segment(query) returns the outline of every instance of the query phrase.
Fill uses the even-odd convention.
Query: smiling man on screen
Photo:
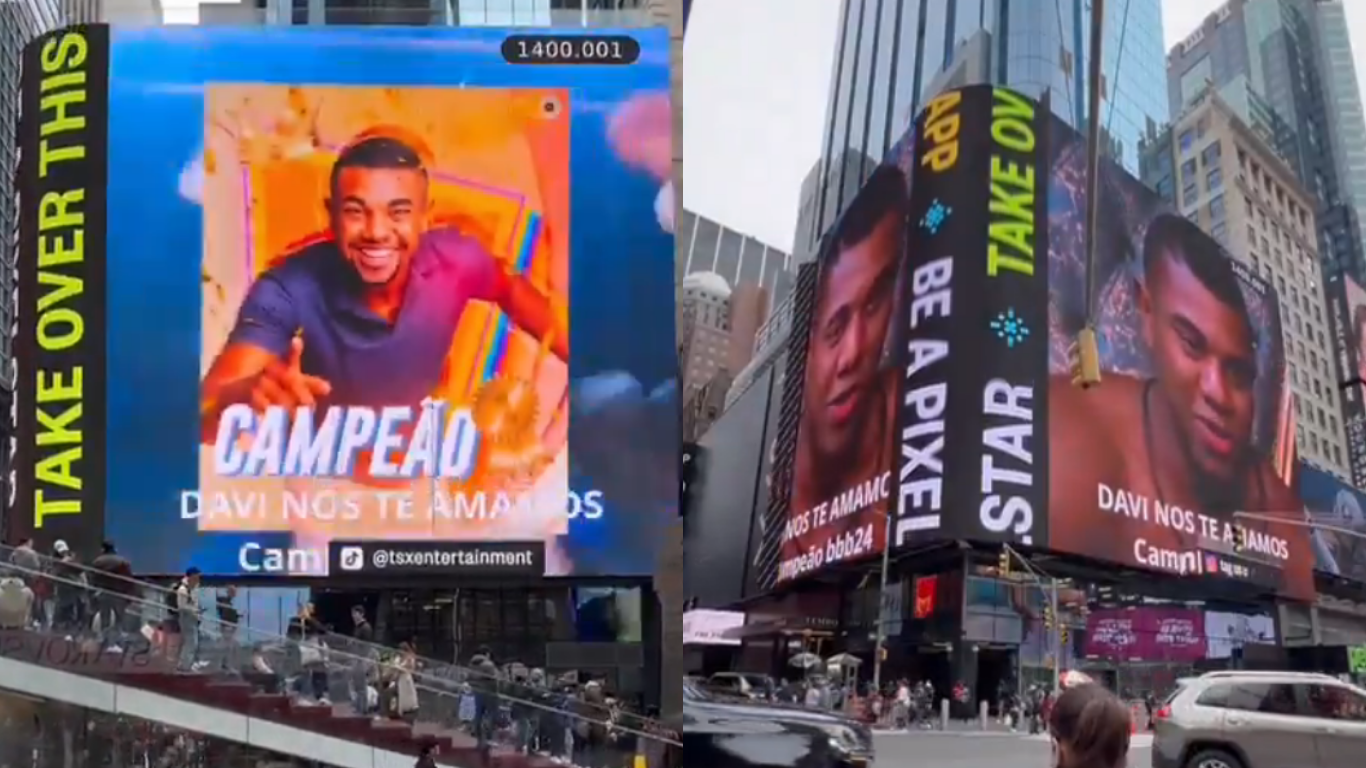
[[[1051,547],[1123,562],[1134,562],[1136,540],[1161,550],[1185,552],[1198,548],[1202,530],[1197,523],[1193,532],[1157,522],[1158,503],[1231,523],[1235,511],[1289,513],[1303,506],[1254,441],[1257,330],[1253,326],[1240,281],[1225,253],[1196,226],[1181,216],[1163,214],[1150,224],[1143,245],[1144,278],[1139,290],[1140,331],[1151,356],[1153,376],[1147,379],[1111,374],[1090,390],[1073,387],[1069,377],[1054,376],[1049,388]],[[1103,510],[1102,487],[1133,500],[1124,510]],[[1271,535],[1302,540],[1289,526],[1274,526]]]
[[[462,312],[469,301],[487,301],[500,307],[516,325],[538,339],[552,334],[551,350],[567,359],[568,335],[546,297],[472,239],[450,228],[428,228],[430,176],[419,152],[398,138],[364,134],[341,152],[330,173],[330,198],[325,201],[333,237],[289,255],[251,284],[227,343],[214,360],[201,385],[203,439],[214,440],[219,414],[230,405],[243,402],[261,410],[272,405],[290,407],[323,403],[376,406],[417,404],[437,387]]]
[[[884,165],[875,171],[837,225],[831,251],[822,264],[808,348],[802,417],[798,442],[792,510],[799,514],[889,470],[894,427],[892,417],[893,388],[883,365],[883,351],[889,330],[902,245],[906,202],[906,179],[897,167]]]

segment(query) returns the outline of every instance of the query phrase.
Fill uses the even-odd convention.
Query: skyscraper
[[[1288,134],[1277,146],[1314,199],[1319,256],[1327,276],[1345,272],[1360,281],[1366,278],[1366,248],[1360,222],[1366,199],[1366,137],[1343,5],[1340,0],[1231,0],[1207,18],[1199,28],[1171,50],[1168,56],[1169,106],[1174,111],[1201,92],[1205,82],[1222,89],[1232,85],[1244,89],[1271,114],[1271,120],[1283,123]]]
[[[892,143],[904,133],[921,107],[942,89],[986,81],[1008,86],[1036,99],[1050,94],[1052,109],[1070,125],[1084,127],[1087,111],[1086,77],[1091,3],[1083,0],[844,0],[827,110],[823,165],[814,213],[798,223],[802,230],[793,252],[806,253],[841,212]],[[1104,149],[1137,175],[1139,141],[1167,121],[1160,0],[1125,0],[1109,3],[1104,28],[1102,72]],[[846,162],[850,155],[869,158],[863,165]]]

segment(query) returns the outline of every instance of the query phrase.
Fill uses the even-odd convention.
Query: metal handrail
[[[127,605],[137,605],[154,609],[153,613],[164,610],[164,603],[79,582],[49,572],[37,571],[11,562],[0,564],[0,576],[17,574],[54,583],[68,585],[88,593],[107,596],[121,601]],[[514,683],[480,673],[478,678],[491,684],[493,695],[501,701],[593,724],[605,724],[592,717],[576,712],[558,709],[541,703],[506,694],[501,691]],[[227,622],[201,614],[199,620],[200,626],[213,625],[254,632],[264,636],[261,644],[302,645],[304,641]],[[609,726],[614,730],[673,746],[682,746],[680,742],[664,735],[612,722]],[[328,648],[326,656],[330,659],[342,658],[353,667],[360,664],[384,665],[378,659]],[[429,680],[439,679],[432,676],[423,676],[418,670],[410,670],[416,688],[442,697],[457,698],[462,695],[442,688],[418,684],[418,677]],[[84,571],[104,576],[114,575],[76,564],[64,563],[64,565],[77,565]],[[122,581],[142,585],[136,580],[117,576]],[[171,591],[158,587],[159,592],[167,593]],[[387,649],[397,654],[397,649]]]
[[[35,549],[31,550],[38,559],[49,567],[59,565],[63,567],[74,568],[97,578],[120,582],[165,596],[173,593],[175,588],[97,569],[85,563],[61,561]],[[512,683],[487,672],[453,663],[417,656],[419,664],[429,669],[444,668],[452,671],[454,675],[436,675],[429,672],[413,673],[415,681],[419,678],[437,681],[446,681],[457,675],[506,686]],[[329,636],[345,639],[347,644],[364,647],[377,656],[402,654],[399,649],[370,641],[359,640],[337,633],[328,633]],[[642,730],[652,727],[669,730],[659,721],[631,712],[616,712],[616,716],[626,715],[636,721]],[[0,554],[8,555],[0,566],[0,570],[7,566],[14,568],[12,558],[17,548],[0,544]],[[215,619],[214,625],[234,627],[268,635],[274,633],[240,624],[234,624]],[[581,702],[587,707],[596,709],[605,715],[612,714],[610,708],[600,704]],[[38,574],[45,578],[52,578],[49,572]],[[121,594],[111,590],[98,590],[116,595]]]

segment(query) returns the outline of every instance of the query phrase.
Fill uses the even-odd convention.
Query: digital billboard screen
[[[1310,519],[1316,524],[1311,534],[1315,545],[1316,569],[1322,572],[1359,581],[1366,582],[1366,495],[1322,470],[1302,465],[1300,471],[1300,494]]]
[[[1347,441],[1347,446],[1353,484],[1357,487],[1366,487],[1366,375],[1362,375],[1366,364],[1363,346],[1366,342],[1366,291],[1347,275],[1339,275],[1327,287],[1326,293],[1334,332],[1334,343],[1338,364]]]
[[[979,86],[945,93],[930,103],[917,122],[901,302],[907,308],[896,317],[906,340],[899,363],[894,544],[945,538],[1011,542],[1184,576],[1244,580],[1300,598],[1312,595],[1314,558],[1306,531],[1275,518],[1302,515],[1295,483],[1294,422],[1276,291],[1119,167],[1102,161],[1093,280],[1087,280],[1085,235],[1086,157],[1084,141],[1047,108],[1008,89]],[[1075,387],[1071,370],[1077,335],[1089,323],[1097,330],[1103,381],[1089,388]],[[1253,521],[1238,512],[1272,518]]]
[[[650,574],[679,492],[672,271],[672,145],[666,29],[556,34],[584,63],[534,67],[517,50],[536,50],[534,30],[380,28],[319,30],[83,27],[59,30],[33,42],[25,52],[19,295],[18,517],[45,543],[61,538],[93,557],[102,535],[113,540],[141,573],[173,573],[194,564],[210,574]]]
[[[875,170],[823,241],[808,336],[788,515],[782,537],[782,551],[777,570],[777,581],[787,581],[838,562],[858,559],[883,549],[885,537],[885,516],[893,493],[894,421],[897,371],[891,331],[906,223],[907,177],[896,164],[883,164]]]

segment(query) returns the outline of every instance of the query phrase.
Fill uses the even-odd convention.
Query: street
[[[1005,733],[942,733],[918,731],[904,734],[881,734],[876,737],[876,768],[897,768],[932,765],[938,768],[996,768],[1006,766],[1013,768],[1052,768],[1050,742],[1044,737]],[[1151,737],[1145,733],[1134,736],[1129,758],[1129,768],[1148,768],[1151,762],[1150,751]]]

